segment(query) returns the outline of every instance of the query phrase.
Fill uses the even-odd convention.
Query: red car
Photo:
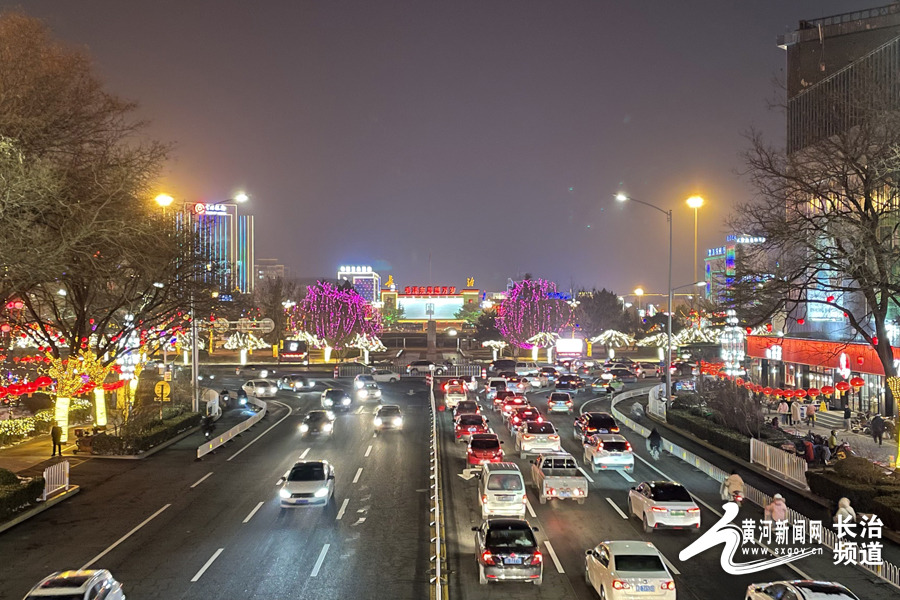
[[[496,411],[501,410],[504,402],[515,395],[513,391],[507,390],[501,390],[496,392],[496,396],[493,398],[492,405],[492,409]]]
[[[538,410],[531,406],[525,406],[514,409],[509,415],[508,420],[508,424],[511,432],[513,432],[523,423],[527,421],[533,421],[542,422],[543,419]]]
[[[505,417],[509,415],[514,409],[530,405],[529,401],[523,396],[513,396],[506,399],[501,406],[501,414]]]
[[[484,433],[489,433],[488,421],[481,414],[463,414],[456,419],[455,426],[455,437],[457,442],[469,440],[473,434]]]
[[[502,443],[496,434],[490,433],[479,434],[472,435],[467,448],[467,465],[477,465],[492,462],[502,462],[504,454],[501,445]]]

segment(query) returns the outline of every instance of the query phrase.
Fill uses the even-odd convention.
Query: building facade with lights
[[[397,320],[401,327],[409,330],[424,331],[429,321],[435,321],[438,332],[462,327],[466,320],[455,317],[464,306],[470,306],[481,309],[482,305],[481,291],[473,287],[459,288],[452,286],[405,286],[401,288],[393,285],[381,290],[381,298],[385,309],[396,307],[403,310],[403,317]]]
[[[232,203],[190,203],[185,206],[185,212],[179,215],[179,219],[189,218],[198,234],[200,250],[209,262],[212,282],[220,288],[220,294],[229,295],[234,292],[248,294],[253,292],[256,280],[255,267],[255,239],[253,215],[238,215],[237,205]],[[213,269],[213,264],[220,265],[220,269]]]
[[[349,281],[353,287],[366,301],[374,305],[378,303],[382,302],[381,291],[381,279],[379,274],[373,270],[371,266],[349,265],[351,266],[341,266],[337,274],[338,281]]]

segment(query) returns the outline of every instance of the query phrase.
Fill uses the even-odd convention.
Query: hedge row
[[[888,528],[900,532],[900,485],[894,481],[881,480],[875,483],[864,483],[843,477],[833,471],[807,471],[806,476],[811,492],[832,501],[836,510],[838,500],[843,497],[848,498],[857,513],[872,513],[877,514]]]
[[[162,421],[157,421],[139,432],[131,433],[126,430],[119,436],[108,433],[103,433],[96,435],[92,438],[92,453],[104,455],[128,455],[141,453],[170,439],[182,432],[199,424],[201,419],[201,413],[184,413]]]
[[[26,483],[13,485],[4,485],[0,486],[0,521],[6,520],[16,513],[27,508],[35,503],[37,499],[42,495],[44,488],[44,479],[41,477],[37,477]]]
[[[748,461],[750,460],[750,438],[719,425],[703,417],[693,415],[686,411],[680,410],[668,410],[666,415],[668,423],[688,431],[697,437],[704,440],[725,451]]]

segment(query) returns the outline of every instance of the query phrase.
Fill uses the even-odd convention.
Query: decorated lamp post
[[[723,371],[726,375],[733,376],[742,375],[744,372],[741,364],[745,356],[744,344],[745,336],[744,330],[739,327],[736,312],[732,309],[726,310],[726,325],[719,339],[722,348],[721,355],[724,362],[724,367]]]

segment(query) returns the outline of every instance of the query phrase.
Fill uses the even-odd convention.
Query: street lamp
[[[634,293],[637,297],[638,313],[640,317],[641,309],[641,298],[644,293],[644,290],[639,287],[634,290]]]
[[[452,337],[456,338],[456,348],[458,354],[460,351],[460,340],[458,336],[458,332],[455,328],[451,328],[446,331],[446,333]]]
[[[647,206],[662,213],[666,216],[669,228],[668,285],[668,301],[669,309],[667,312],[667,350],[665,360],[666,374],[666,386],[665,395],[667,399],[671,393],[671,351],[672,329],[672,307],[673,301],[672,276],[672,209],[667,211],[653,204],[636,199],[621,192],[615,195],[616,200],[620,202],[631,201]]]
[[[700,196],[692,196],[687,199],[687,203],[689,207],[694,209],[694,257],[693,261],[694,267],[694,280],[698,279],[697,271],[698,259],[698,210],[704,203],[704,199]]]

